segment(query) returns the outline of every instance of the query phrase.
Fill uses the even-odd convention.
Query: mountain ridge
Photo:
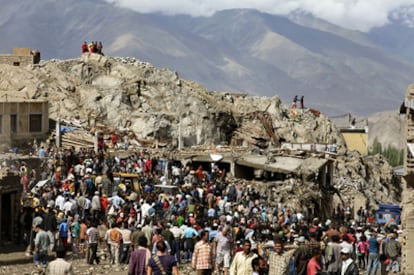
[[[329,115],[348,112],[366,115],[386,110],[397,109],[414,72],[414,65],[395,53],[390,53],[367,34],[346,30],[307,15],[276,16],[252,10],[224,10],[209,17],[171,16],[159,14],[143,14],[98,0],[78,1],[69,0],[33,2],[0,0],[0,4],[5,8],[0,11],[0,35],[6,38],[0,47],[1,52],[6,53],[15,47],[30,47],[39,50],[45,59],[61,59],[74,58],[80,56],[80,44],[84,41],[98,40],[103,41],[105,54],[112,56],[129,56],[144,60],[159,67],[166,67],[179,72],[185,78],[199,82],[210,90],[238,92],[264,96],[278,95],[287,105],[295,94],[305,95],[306,106],[320,110]]]

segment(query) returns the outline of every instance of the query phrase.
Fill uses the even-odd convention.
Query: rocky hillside
[[[223,144],[241,145],[239,140],[245,140],[252,146],[266,152],[268,147],[282,142],[301,143],[336,143],[338,148],[334,183],[338,194],[342,194],[344,200],[352,200],[358,194],[362,194],[372,204],[379,202],[395,203],[399,201],[400,192],[398,182],[393,178],[391,167],[379,156],[364,158],[354,152],[349,152],[345,147],[344,142],[335,125],[325,115],[307,110],[294,116],[278,97],[254,97],[241,94],[208,91],[197,83],[181,79],[177,72],[166,69],[160,69],[148,64],[134,59],[105,57],[95,54],[84,54],[81,58],[59,61],[60,60],[43,61],[38,65],[23,67],[0,65],[0,93],[8,98],[47,99],[50,103],[50,118],[55,119],[59,118],[74,121],[87,128],[93,128],[98,124],[114,130],[127,128],[134,135],[136,140],[142,143],[157,140],[172,150],[178,146],[180,136],[183,145],[187,147],[196,145]],[[291,190],[295,196],[295,190]]]

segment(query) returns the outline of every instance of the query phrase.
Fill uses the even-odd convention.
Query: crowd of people
[[[128,274],[141,275],[179,274],[179,265],[190,264],[197,274],[252,275],[318,274],[353,275],[365,270],[366,275],[399,271],[401,247],[398,241],[399,227],[396,223],[377,225],[368,212],[361,210],[355,218],[350,208],[339,205],[331,219],[323,221],[299,210],[270,204],[265,194],[260,193],[253,184],[245,185],[228,179],[226,171],[213,163],[208,168],[191,164],[183,165],[178,161],[149,155],[145,150],[134,152],[124,159],[104,151],[65,149],[60,150],[43,144],[35,154],[44,161],[40,173],[30,168],[23,162],[15,162],[8,164],[20,172],[23,189],[22,201],[24,205],[20,220],[23,230],[22,235],[29,246],[36,265],[52,268],[71,269],[64,260],[62,249],[83,256],[90,265],[99,264],[103,261],[112,265],[128,265]],[[119,172],[137,174],[140,184],[138,189],[129,181],[118,182],[113,175]],[[156,184],[176,186],[175,191],[156,192],[154,188]],[[47,255],[56,250],[58,263],[48,263]],[[36,184],[40,180],[48,180],[47,184],[40,186]]]

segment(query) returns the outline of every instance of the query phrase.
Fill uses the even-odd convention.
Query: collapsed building
[[[412,260],[414,256],[414,199],[413,201],[414,195],[414,84],[410,84],[407,89],[405,99],[400,109],[400,114],[405,115],[405,135],[406,145],[404,149],[404,164],[403,181],[404,189],[402,203],[403,212],[402,213],[402,225],[403,229],[402,244],[402,274],[414,274],[414,263]]]
[[[254,186],[267,195],[269,201],[280,206],[286,206],[311,214],[318,214],[321,219],[329,217],[337,204],[353,206],[356,196],[361,196],[361,205],[375,207],[378,202],[393,203],[399,200],[400,189],[398,183],[393,181],[391,167],[379,156],[366,157],[355,151],[350,151],[337,127],[326,117],[316,110],[303,109],[293,112],[281,103],[278,97],[260,97],[233,93],[209,91],[194,82],[181,79],[176,72],[165,69],[158,69],[147,63],[128,58],[113,58],[87,53],[80,58],[62,61],[54,60],[24,67],[20,66],[0,65],[0,92],[16,91],[14,95],[48,102],[48,117],[56,121],[72,122],[60,136],[61,130],[56,133],[61,142],[56,143],[67,148],[94,148],[96,140],[102,138],[106,143],[112,134],[117,134],[121,143],[126,139],[129,145],[126,151],[135,152],[145,148],[158,155],[202,165],[207,169],[212,162],[226,169],[232,177],[232,181]],[[211,158],[211,153],[221,156],[220,162]],[[109,147],[108,151],[119,154]]]

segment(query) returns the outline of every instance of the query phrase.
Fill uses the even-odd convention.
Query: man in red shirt
[[[89,51],[89,49],[86,41],[84,41],[81,47],[82,51],[82,53],[90,52]]]

